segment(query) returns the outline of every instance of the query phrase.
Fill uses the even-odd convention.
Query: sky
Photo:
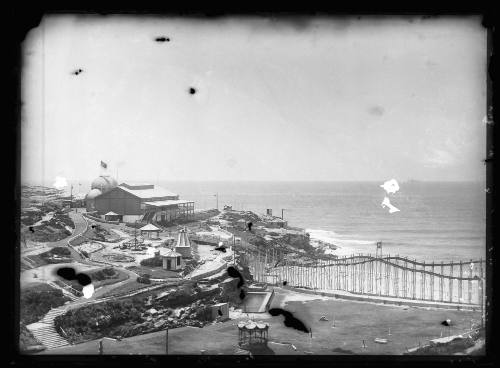
[[[139,181],[178,180],[351,181],[420,180],[441,181],[484,180],[486,93],[486,32],[477,17],[423,18],[418,17],[352,18],[310,18],[309,22],[294,24],[279,19],[257,18],[225,18],[213,20],[157,17],[67,15],[51,15],[29,32],[23,44],[21,134],[21,182],[51,184],[59,177],[70,181],[91,180],[101,174],[100,160],[108,164],[107,172],[121,180]],[[169,42],[156,42],[155,37],[169,37]]]

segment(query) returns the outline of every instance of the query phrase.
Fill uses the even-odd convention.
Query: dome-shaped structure
[[[93,199],[98,196],[102,194],[102,192],[98,189],[91,189],[87,194],[85,198],[88,199]]]
[[[117,180],[112,177],[106,175],[102,175],[97,178],[91,183],[91,189],[97,189],[104,193],[118,186]]]

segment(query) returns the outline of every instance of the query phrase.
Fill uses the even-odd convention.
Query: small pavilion
[[[159,254],[162,258],[162,268],[166,270],[173,270],[173,271],[182,269],[184,267],[184,263],[182,259],[182,255],[169,248],[160,248],[159,253]]]
[[[151,234],[156,232],[156,238],[159,238],[159,233],[161,230],[161,229],[152,224],[147,224],[139,229],[142,237],[142,235],[147,234],[148,239],[149,238],[152,238]]]
[[[104,220],[107,221],[121,221],[122,215],[120,215],[114,212],[110,211],[104,215]]]
[[[255,322],[251,320],[247,322],[241,322],[238,324],[239,336],[239,346],[250,345],[267,345],[268,340],[268,336],[269,324],[262,322]]]

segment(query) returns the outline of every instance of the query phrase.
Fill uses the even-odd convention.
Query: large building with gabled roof
[[[160,224],[167,224],[172,221],[181,218],[190,218],[194,217],[194,202],[186,200],[179,199],[179,195],[153,184],[144,183],[136,184],[125,182],[115,186],[110,186],[101,191],[97,188],[93,188],[87,197],[87,211],[97,211],[99,215],[103,215],[111,211],[121,216],[122,221],[127,222],[141,221],[148,222],[156,222]]]

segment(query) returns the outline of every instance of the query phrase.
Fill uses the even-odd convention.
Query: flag
[[[101,161],[100,163],[101,167],[105,168],[106,169],[107,168],[107,164],[105,162]]]

